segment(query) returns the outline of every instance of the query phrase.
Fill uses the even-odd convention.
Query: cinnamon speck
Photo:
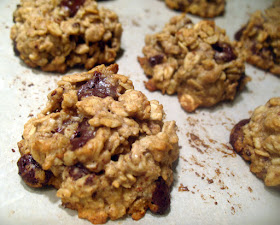
[[[15,149],[11,149],[13,153],[14,151],[15,153]]]

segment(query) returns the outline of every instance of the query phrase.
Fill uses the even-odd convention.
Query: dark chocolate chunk
[[[78,99],[80,100],[84,97],[95,96],[103,98],[110,96],[115,99],[117,98],[117,87],[109,82],[106,76],[96,71],[94,73],[94,78],[88,81],[84,84],[78,89]]]
[[[71,138],[70,142],[74,150],[81,147],[85,145],[88,140],[92,139],[95,135],[95,130],[88,124],[87,120],[83,120],[79,125],[77,130],[74,135],[75,136]]]
[[[236,32],[234,36],[235,40],[240,41],[244,31],[246,27],[245,25],[244,27],[240,27],[242,28],[240,29]]]
[[[164,56],[162,55],[156,55],[151,57],[148,59],[148,60],[150,64],[152,67],[163,62],[163,60]]]
[[[85,0],[62,0],[61,2],[61,6],[66,7],[70,14],[70,17],[76,16],[75,15],[79,9],[81,5],[82,6],[84,4]]]
[[[19,170],[18,174],[22,177],[26,184],[32,187],[39,187],[43,186],[47,184],[52,174],[50,171],[44,171],[41,167],[33,158],[31,154],[25,154],[18,160],[17,165]]]
[[[69,173],[70,177],[71,177],[75,180],[76,180],[88,174],[90,174],[90,171],[86,168],[80,163],[79,163],[75,165],[70,167],[69,169]]]
[[[240,149],[241,143],[239,142],[244,140],[243,139],[244,134],[242,132],[242,127],[248,123],[249,123],[250,119],[244,119],[237,123],[232,130],[231,134],[230,135],[230,139],[229,143],[231,144],[233,148],[236,152],[239,152],[243,149]]]
[[[16,56],[19,56],[20,54],[19,50],[17,48],[17,42],[15,41],[13,41],[13,49]]]
[[[115,162],[118,161],[119,157],[119,155],[112,155],[111,158],[111,160]]]
[[[159,177],[157,181],[156,179],[156,187],[153,193],[152,198],[152,203],[158,206],[156,213],[161,214],[162,214],[169,208],[170,204],[170,191],[168,186],[162,177]]]
[[[257,48],[257,44],[253,44],[251,48],[251,50],[254,54],[259,56],[262,57],[263,60],[274,61],[276,64],[276,58],[277,58],[274,52],[274,51],[273,47],[269,45],[268,47],[263,47],[259,49]],[[266,41],[269,43],[269,40]],[[268,64],[267,66],[269,66]]]
[[[94,173],[92,174],[86,178],[85,183],[83,184],[88,185],[93,185],[94,184],[94,180],[96,176]]]
[[[232,46],[226,43],[220,42],[218,42],[214,44],[213,43],[212,47],[215,51],[214,58],[217,62],[229,62],[235,59],[236,59],[236,55],[234,54]]]

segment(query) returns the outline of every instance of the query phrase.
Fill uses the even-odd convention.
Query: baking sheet
[[[157,92],[150,93],[144,87],[143,81],[147,80],[137,61],[137,57],[142,55],[141,51],[144,44],[144,38],[146,34],[160,31],[170,17],[179,13],[168,9],[162,1],[154,0],[113,0],[100,2],[99,6],[104,6],[117,12],[124,29],[122,40],[123,55],[116,61],[119,65],[119,73],[129,76],[134,83],[135,89],[140,90],[151,100],[156,98],[163,105],[167,115],[165,120],[175,120],[179,129],[180,156],[175,171],[175,180],[171,195],[171,207],[169,213],[163,216],[158,216],[149,212],[140,221],[134,221],[129,217],[115,221],[108,221],[107,224],[219,224],[280,224],[280,190],[265,187],[262,181],[249,172],[249,166],[238,156],[234,154],[228,142],[230,131],[234,124],[240,120],[249,117],[254,108],[265,103],[269,98],[280,95],[280,78],[246,64],[246,73],[253,78],[245,90],[231,103],[223,103],[210,109],[200,109],[193,113],[187,113],[181,108],[176,96],[164,96]],[[63,208],[53,189],[34,190],[26,186],[19,176],[16,164],[19,157],[18,149],[16,144],[21,138],[23,126],[32,115],[36,115],[46,104],[48,92],[55,88],[55,84],[62,75],[50,73],[45,73],[39,70],[28,68],[14,54],[9,34],[12,23],[12,13],[20,1],[14,0],[0,0],[0,102],[1,106],[0,121],[1,126],[0,141],[0,224],[36,225],[47,224],[87,225],[92,224],[86,220],[79,219],[76,211]],[[218,25],[226,30],[231,39],[241,25],[247,22],[249,15],[257,9],[263,9],[270,5],[272,1],[266,0],[228,0],[225,15],[214,19]],[[195,23],[199,21],[198,17],[190,16]],[[77,70],[70,70],[69,75]],[[194,141],[195,135],[199,138]]]

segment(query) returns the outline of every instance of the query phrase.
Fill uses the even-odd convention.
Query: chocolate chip
[[[71,177],[75,180],[76,180],[90,173],[91,172],[80,163],[79,163],[75,165],[70,167],[69,169],[69,173],[70,177]]]
[[[19,56],[20,54],[19,50],[17,48],[17,42],[15,41],[13,41],[13,49],[16,56]]]
[[[244,31],[246,28],[246,26],[242,27],[240,28],[242,29],[240,29],[236,32],[234,36],[235,40],[240,41]]]
[[[61,6],[66,7],[70,14],[70,17],[76,16],[75,15],[79,9],[81,5],[82,6],[84,4],[85,0],[62,0],[61,2]]]
[[[112,157],[111,155],[111,160],[115,162],[118,161],[119,157],[119,155],[113,155]]]
[[[276,63],[277,63],[277,58],[275,52],[274,54],[274,50],[273,47],[269,45],[268,47],[257,48],[257,44],[255,43],[254,43],[251,48],[251,50],[254,54],[259,56],[263,58],[264,60],[273,61]],[[271,42],[269,38],[265,41],[268,43],[270,43]],[[269,67],[269,65],[266,66]]]
[[[233,148],[236,152],[240,152],[242,149],[240,149],[241,144],[238,142],[243,141],[243,137],[244,135],[242,131],[242,127],[248,123],[249,123],[250,119],[244,119],[239,122],[234,126],[230,135],[230,139],[229,143],[231,144]]]
[[[222,42],[218,42],[214,44],[213,43],[212,47],[215,51],[214,58],[218,63],[229,62],[235,59],[236,59],[236,55],[234,54],[232,46],[226,43]]]
[[[42,170],[41,166],[34,160],[31,154],[25,154],[18,160],[17,165],[19,170],[18,174],[22,177],[26,184],[32,187],[39,187],[43,186],[47,184],[52,174],[50,171],[46,171]]]
[[[84,184],[87,185],[93,185],[94,183],[94,178],[97,176],[95,174],[91,174],[91,175],[87,177]]]
[[[162,55],[157,55],[150,57],[148,60],[151,66],[153,67],[158,64],[162,63],[163,61],[164,56]]]
[[[178,9],[177,10],[181,11],[185,11],[187,4],[186,6],[187,3],[183,2],[179,2],[178,5]],[[190,4],[192,4],[192,0],[188,0],[189,5]]]
[[[161,214],[162,214],[169,208],[170,204],[170,191],[168,186],[162,177],[159,177],[157,181],[156,179],[156,187],[153,193],[152,198],[152,203],[158,206],[156,213]]]
[[[53,96],[57,94],[57,91],[55,89],[51,94],[51,96]]]
[[[75,136],[71,138],[70,142],[74,150],[81,147],[85,145],[87,141],[91,139],[95,136],[95,132],[94,128],[89,125],[87,121],[88,120],[83,120],[78,126],[78,128],[74,135]]]
[[[104,97],[110,96],[115,99],[118,97],[117,94],[117,89],[116,85],[112,84],[109,82],[107,77],[96,71],[94,73],[94,78],[88,81],[84,84],[78,89],[78,99],[81,100],[81,98],[86,97],[92,96],[96,96],[102,98],[106,98]]]

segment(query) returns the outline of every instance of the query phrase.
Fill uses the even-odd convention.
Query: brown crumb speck
[[[235,209],[232,205],[231,210],[232,215],[236,214],[235,213]]]
[[[183,184],[180,184],[179,188],[178,189],[179,192],[188,191],[189,191],[188,187],[187,186],[183,186]]]
[[[251,187],[248,187],[249,192],[251,192],[252,194],[253,191]]]
[[[213,179],[211,179],[207,178],[208,183],[211,184],[214,182]]]
[[[15,149],[11,149],[13,153],[14,151],[15,153]]]
[[[201,193],[201,198],[204,200],[206,200],[205,196],[202,194]]]
[[[221,171],[218,169],[215,170],[215,171],[218,176],[221,174]]]

